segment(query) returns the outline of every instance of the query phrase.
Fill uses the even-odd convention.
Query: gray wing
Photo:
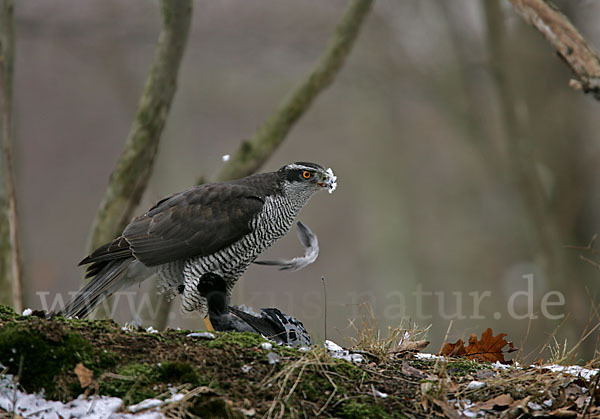
[[[79,264],[92,263],[87,274],[91,276],[111,260],[133,256],[147,266],[154,266],[195,256],[207,256],[239,240],[251,231],[251,221],[261,210],[264,204],[264,200],[254,187],[232,183],[218,183],[198,186],[166,198],[158,203],[145,214],[134,219],[125,229],[122,236],[99,248]]]
[[[310,228],[300,221],[297,221],[297,233],[299,240],[305,249],[305,255],[301,257],[296,257],[289,260],[259,260],[254,262],[255,264],[278,266],[280,270],[289,270],[294,271],[299,270],[313,263],[317,258],[319,254],[319,248],[317,235],[312,232]]]

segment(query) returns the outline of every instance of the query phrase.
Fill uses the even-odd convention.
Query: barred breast
[[[301,197],[293,201],[281,195],[267,196],[262,212],[251,221],[252,232],[241,239],[229,246],[207,256],[195,257],[184,260],[163,265],[157,268],[157,273],[159,277],[159,291],[164,293],[169,299],[182,292],[181,312],[186,313],[198,310],[203,315],[207,313],[206,301],[197,291],[198,280],[204,273],[213,272],[223,277],[227,285],[227,291],[229,296],[238,279],[259,254],[274,243],[278,239],[286,234],[290,229],[296,216],[307,201]]]

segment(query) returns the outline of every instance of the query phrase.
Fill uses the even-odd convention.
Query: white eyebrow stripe
[[[309,170],[310,171],[317,171],[317,169],[316,168],[302,165],[300,165],[293,163],[295,164],[291,164],[287,165],[287,168],[290,169]]]

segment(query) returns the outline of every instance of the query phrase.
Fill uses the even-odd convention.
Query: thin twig
[[[325,277],[323,276],[320,278],[322,279],[324,298],[324,340],[327,341],[327,294],[326,290]]]
[[[453,319],[451,319],[449,324],[443,340],[442,345],[438,353],[440,353],[441,354],[444,344],[447,342],[449,335],[453,325]]]
[[[600,263],[599,263],[588,258],[582,255],[579,255],[579,258],[587,263],[600,270]]]
[[[588,246],[568,245],[564,245],[564,248],[574,250],[586,251],[593,255],[600,254],[600,250],[593,248],[589,248]]]
[[[592,254],[596,254],[600,253],[595,247],[595,243],[598,236],[596,232],[592,237],[590,241],[586,246],[574,245],[565,245],[564,247],[568,249],[578,250],[590,252]]]

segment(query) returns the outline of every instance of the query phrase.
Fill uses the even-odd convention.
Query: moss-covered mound
[[[492,415],[536,413],[547,414],[561,408],[565,413],[598,412],[596,394],[592,382],[535,368],[512,370],[492,369],[490,365],[467,360],[418,360],[410,353],[397,353],[380,359],[365,353],[365,363],[359,364],[334,359],[321,347],[306,352],[275,346],[270,350],[261,348],[264,338],[253,334],[217,333],[214,340],[185,336],[190,332],[170,330],[159,333],[149,333],[143,330],[124,330],[112,321],[67,320],[63,318],[45,319],[42,312],[25,317],[17,315],[9,309],[0,306],[0,361],[28,393],[44,390],[47,398],[69,400],[83,393],[118,396],[128,405],[150,398],[167,399],[174,391],[185,395],[184,399],[161,407],[167,416],[199,417],[312,417],[318,414],[326,417],[365,418],[453,416],[470,403],[482,412]],[[83,385],[74,367],[83,363],[85,373],[92,375],[91,383]],[[468,386],[475,380],[485,383],[477,388]],[[569,388],[569,396],[565,396],[565,388]]]
[[[19,377],[20,385],[28,392],[44,391],[48,398],[66,401],[75,398],[83,392],[121,397],[126,404],[134,404],[148,398],[170,395],[170,389],[197,392],[197,396],[188,402],[186,408],[189,413],[200,416],[240,415],[244,412],[262,414],[274,409],[301,416],[303,411],[310,416],[318,412],[342,417],[402,417],[403,399],[412,397],[410,393],[375,403],[369,386],[373,378],[359,367],[345,361],[331,359],[322,349],[306,352],[274,345],[272,350],[261,349],[260,344],[267,341],[258,335],[247,333],[216,333],[216,339],[208,340],[185,336],[190,332],[170,330],[160,333],[149,333],[142,329],[124,330],[112,321],[67,320],[63,318],[45,319],[42,312],[27,316],[18,316],[8,308],[0,307],[0,363],[7,367],[9,373]],[[86,389],[82,388],[74,368],[79,362],[93,372],[93,383]],[[268,352],[277,354],[279,362],[269,363]],[[387,385],[377,382],[378,388],[390,391],[396,384]]]

